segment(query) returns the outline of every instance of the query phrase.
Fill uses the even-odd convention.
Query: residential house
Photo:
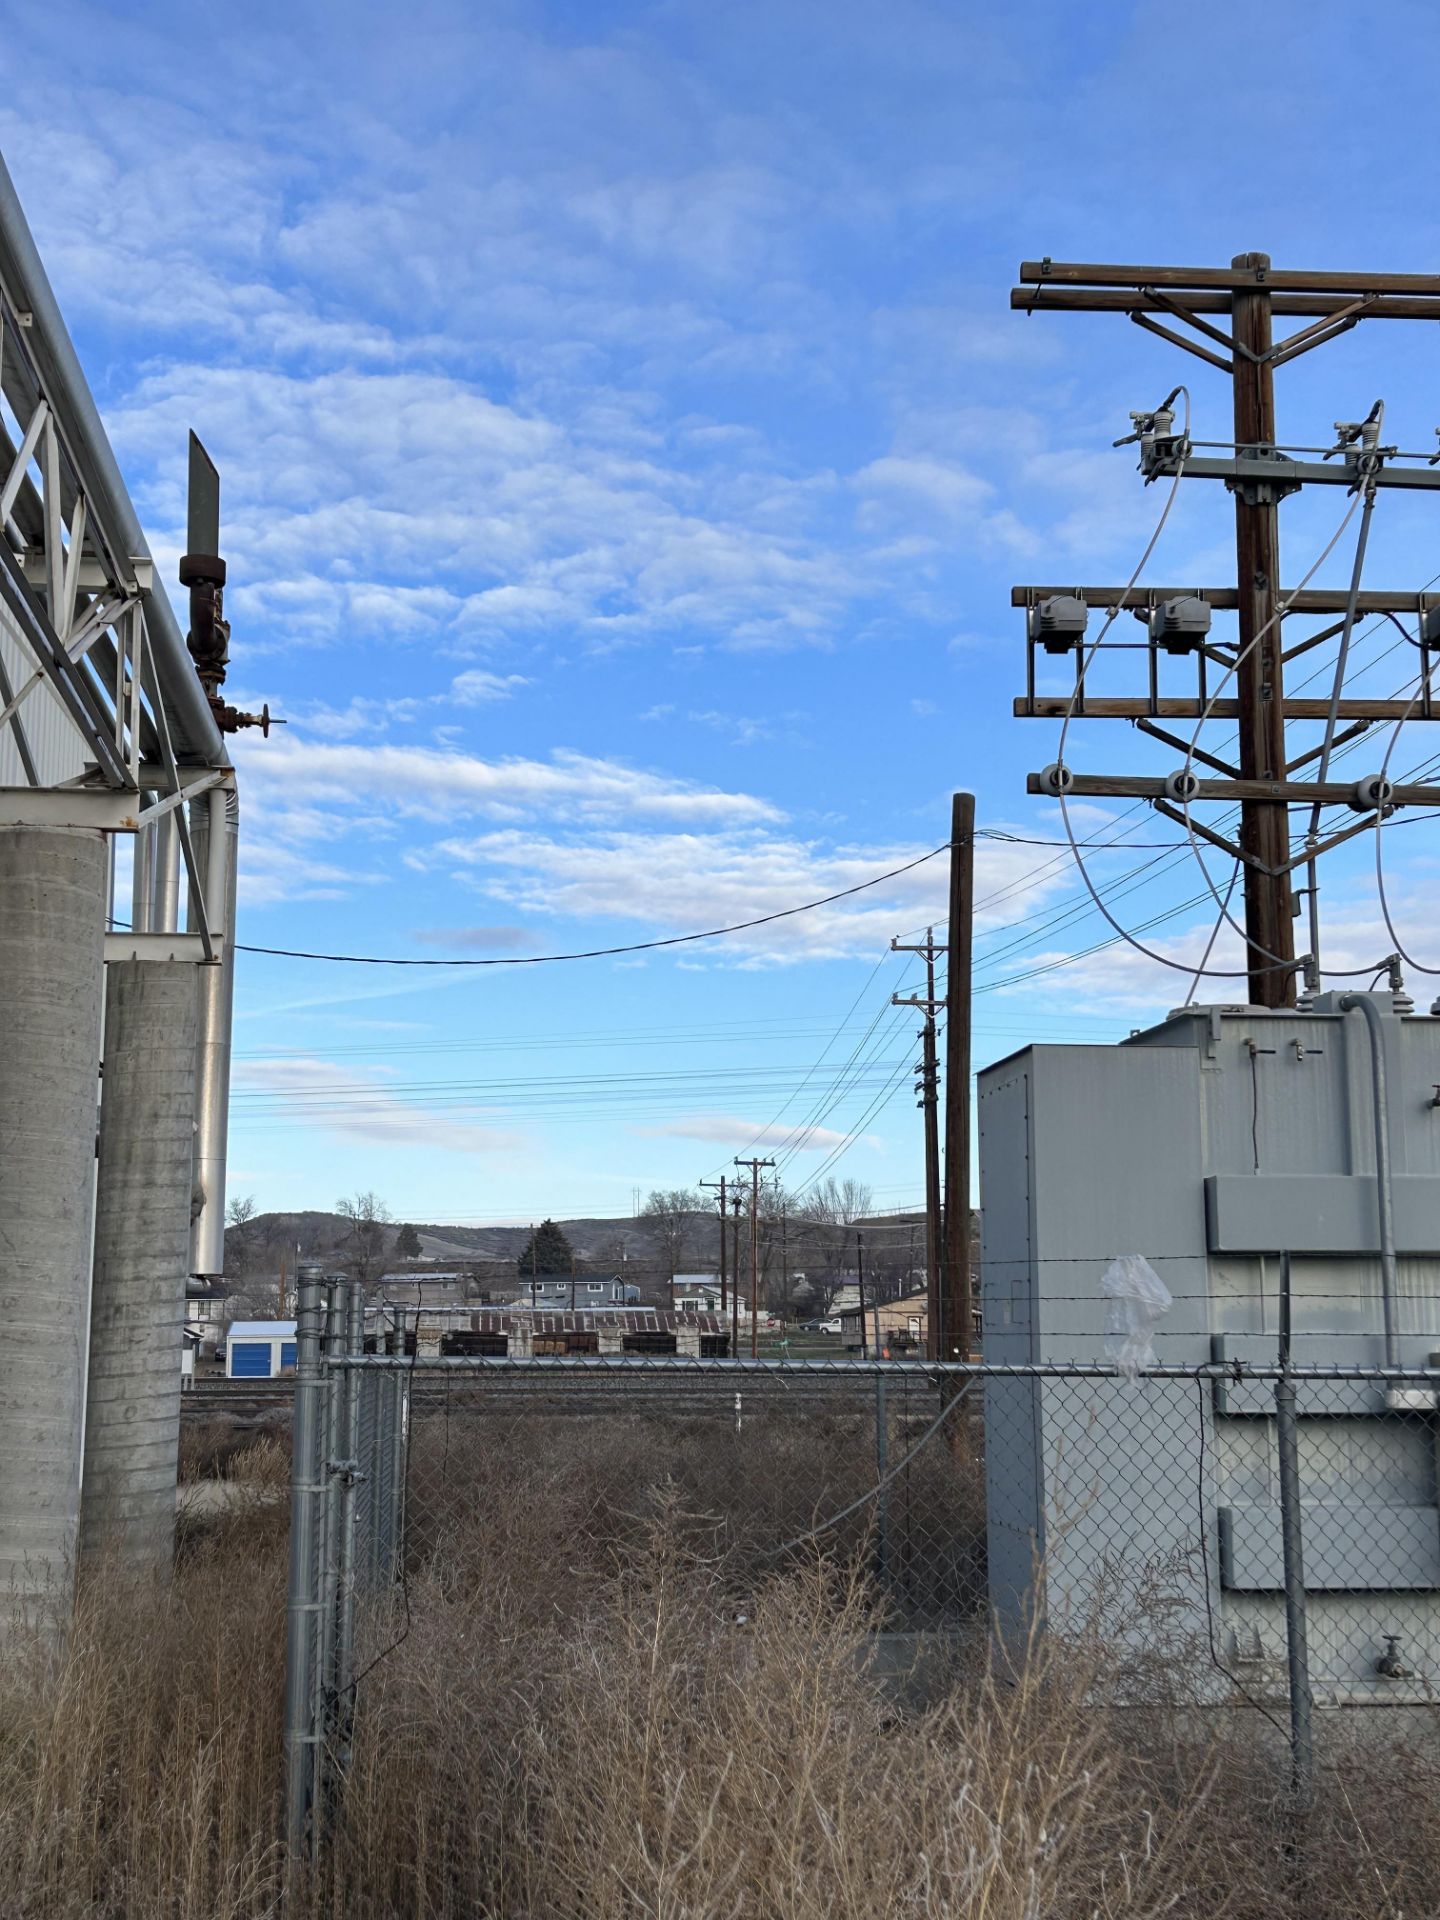
[[[848,1347],[874,1349],[878,1335],[880,1353],[893,1355],[923,1353],[926,1347],[928,1322],[926,1293],[922,1290],[898,1299],[865,1308],[863,1331],[859,1304],[840,1313],[842,1343]]]
[[[715,1312],[719,1310],[723,1291],[717,1276],[706,1273],[674,1274],[671,1284],[672,1306],[676,1312]]]
[[[640,1302],[640,1289],[616,1276],[607,1278],[550,1276],[524,1280],[516,1305],[591,1311],[595,1309],[629,1306]]]

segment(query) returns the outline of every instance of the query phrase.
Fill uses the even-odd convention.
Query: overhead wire
[[[1211,692],[1196,723],[1183,765],[1186,776],[1191,772],[1201,730],[1213,712],[1213,706],[1245,660],[1284,616],[1339,542],[1361,502],[1361,493],[1355,492],[1333,535],[1296,587],[1277,607],[1230,663],[1216,688]],[[1200,848],[1191,813],[1190,794],[1182,792],[1181,803],[1192,854],[1224,919],[1246,941],[1247,951],[1259,953],[1267,964],[1263,969],[1244,968],[1241,972],[1217,973],[1218,977],[1249,977],[1252,971],[1293,972],[1299,963],[1276,954],[1256,942],[1246,928],[1241,926],[1230,912],[1228,899],[1222,900]],[[1357,558],[1363,563],[1363,545]]]
[[[296,950],[238,943],[235,950],[260,955],[352,965],[439,968],[521,967],[612,957],[688,944],[741,932],[824,907],[905,875],[950,849],[948,841],[909,861],[854,885],[816,899],[728,925],[608,947],[542,955],[470,956],[455,958],[420,956],[382,956]]]
[[[883,950],[841,1021],[822,1050],[819,1061],[810,1069],[800,1087],[781,1107],[770,1123],[747,1142],[747,1149],[753,1151],[762,1140],[768,1137],[795,1099],[801,1094],[815,1072],[827,1056],[831,1047],[843,1032],[863,999],[892,955],[889,948]],[[719,1169],[712,1169],[707,1178]]]
[[[1387,933],[1394,944],[1395,953],[1414,971],[1428,977],[1440,977],[1440,968],[1429,967],[1409,953],[1398,933],[1389,903],[1383,860],[1383,834],[1386,824],[1384,808],[1377,808],[1375,820],[1375,863],[1377,895]],[[1402,730],[1415,706],[1429,689],[1423,671],[1405,714],[1396,722],[1382,762],[1380,781],[1387,780],[1390,761]]]

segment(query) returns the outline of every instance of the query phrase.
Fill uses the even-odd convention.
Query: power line
[[[730,935],[818,909],[850,897],[912,871],[950,849],[948,841],[909,862],[853,886],[809,902],[720,927],[610,947],[544,955],[468,957],[383,956],[286,949],[236,942],[234,950],[269,957],[280,957],[337,964],[442,968],[516,967],[622,956]],[[1016,835],[1001,829],[982,829],[976,836],[1001,843],[1068,848],[1070,843]],[[1185,842],[1152,843],[1163,850],[1184,850]],[[1096,851],[1106,850],[1117,842],[1080,843]]]
[[[915,870],[949,849],[949,841],[900,866],[822,898],[729,925],[624,945],[548,955],[446,958],[358,955],[283,949],[236,943],[236,950],[261,955],[343,964],[408,967],[475,968],[529,966],[620,956],[701,941],[744,931],[832,904]]]

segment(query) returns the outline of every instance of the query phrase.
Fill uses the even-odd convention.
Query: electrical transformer
[[[1273,1381],[1244,1379],[1235,1361],[1275,1367],[1285,1304],[1295,1367],[1427,1368],[1440,1347],[1440,1018],[1415,1014],[1403,994],[1321,994],[1306,1010],[1189,1006],[1118,1046],[1032,1045],[984,1070],[978,1080],[984,1351],[986,1363],[1105,1363],[1116,1358],[1117,1270],[1157,1275],[1164,1305],[1149,1305],[1143,1354],[1190,1375],[993,1376],[985,1384],[990,1595],[999,1620],[1096,1621],[1185,1663],[1201,1698],[1260,1688],[1283,1676],[1286,1644]],[[1377,1377],[1295,1382],[1311,1683],[1317,1700],[1339,1704],[1429,1699],[1440,1685],[1440,1511],[1435,1392]]]

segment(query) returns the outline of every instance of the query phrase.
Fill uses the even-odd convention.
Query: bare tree
[[[788,1318],[793,1308],[795,1257],[799,1244],[793,1230],[799,1204],[777,1181],[759,1188],[759,1209],[760,1294],[767,1308]]]
[[[378,1275],[383,1265],[387,1239],[387,1229],[392,1217],[388,1208],[372,1190],[337,1199],[336,1211],[347,1224],[344,1242],[353,1275],[368,1286]]]
[[[820,1313],[827,1313],[843,1284],[854,1254],[854,1228],[870,1215],[872,1204],[871,1189],[853,1178],[840,1181],[831,1176],[793,1204],[790,1213],[796,1240],[797,1254],[803,1254],[806,1283]]]
[[[238,1280],[231,1288],[225,1304],[225,1316],[227,1324],[246,1319],[264,1320],[275,1319],[282,1315],[284,1306],[278,1282],[274,1275],[262,1274]]]
[[[686,1252],[693,1236],[697,1216],[702,1210],[702,1198],[698,1192],[688,1189],[652,1190],[638,1217],[650,1231],[659,1244],[662,1264],[667,1268],[672,1279],[677,1271],[683,1271]]]
[[[257,1205],[253,1195],[232,1197],[226,1205],[225,1263],[227,1271],[239,1276],[247,1275],[252,1261],[257,1233]]]

